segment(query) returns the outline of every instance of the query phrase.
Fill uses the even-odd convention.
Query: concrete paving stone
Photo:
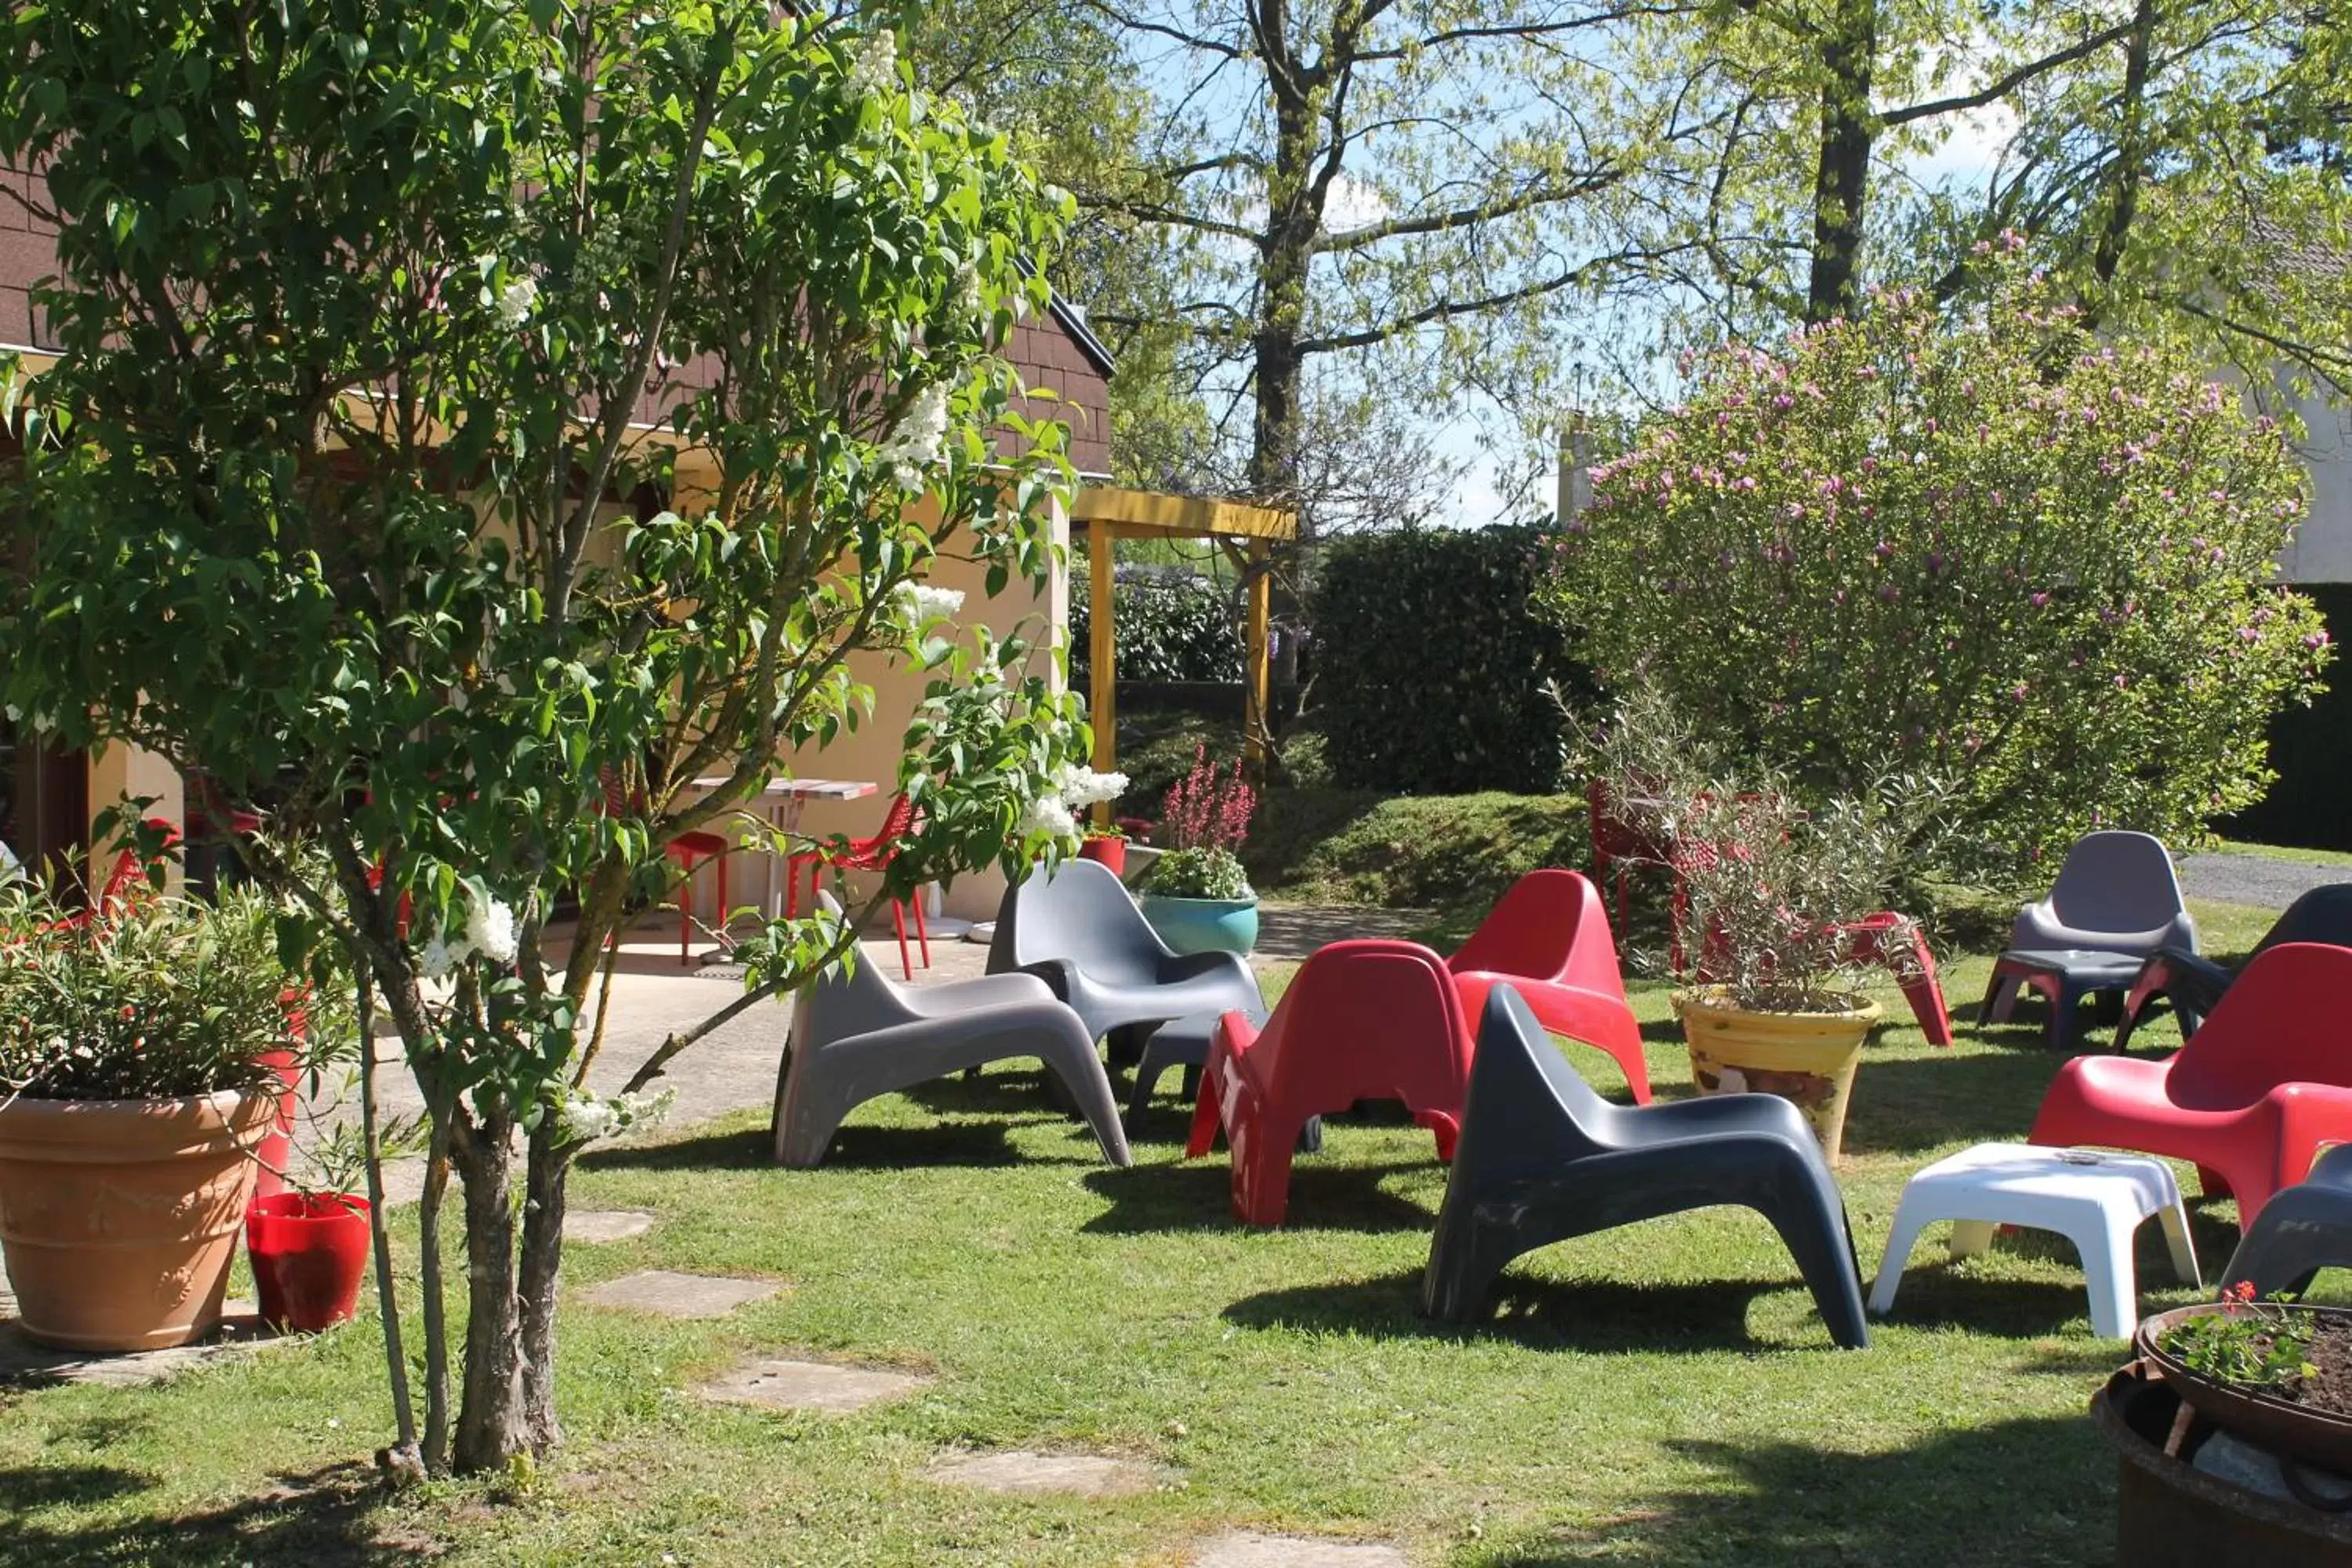
[[[933,1464],[925,1474],[932,1480],[1008,1495],[1055,1495],[1109,1499],[1133,1496],[1150,1490],[1159,1478],[1158,1468],[1141,1461],[1104,1455],[1014,1450],[949,1457]]]
[[[1194,1568],[1408,1568],[1408,1560],[1402,1552],[1390,1544],[1267,1534],[1248,1531],[1228,1531],[1201,1542],[1191,1561]]]
[[[107,1353],[59,1349],[39,1344],[26,1336],[14,1317],[0,1319],[0,1384],[78,1384],[118,1387],[135,1387],[159,1384],[194,1368],[238,1359],[292,1340],[274,1333],[258,1317],[252,1302],[227,1301],[222,1322],[213,1334],[198,1343],[146,1352]]]
[[[657,1217],[649,1211],[632,1209],[567,1211],[562,1228],[563,1239],[568,1243],[599,1244],[615,1242],[642,1235],[654,1226]]]
[[[929,1384],[931,1378],[896,1370],[785,1358],[754,1358],[698,1388],[705,1399],[766,1408],[844,1414],[908,1395]]]
[[[683,1320],[716,1319],[728,1315],[742,1305],[770,1297],[786,1288],[779,1281],[648,1269],[623,1276],[581,1291],[576,1299],[593,1305],[628,1310]]]

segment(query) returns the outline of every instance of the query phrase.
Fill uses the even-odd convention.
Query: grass
[[[1522,1261],[1491,1323],[1440,1329],[1416,1314],[1417,1279],[1444,1179],[1426,1134],[1389,1118],[1339,1121],[1297,1174],[1288,1229],[1251,1233],[1227,1220],[1224,1160],[1177,1161],[1182,1111],[1164,1099],[1128,1172],[1106,1169],[1025,1071],[931,1085],[861,1109],[820,1171],[782,1172],[763,1163],[761,1118],[747,1114],[593,1155],[572,1185],[576,1206],[650,1208],[661,1222],[642,1238],[567,1253],[570,1289],[648,1267],[777,1278],[791,1289],[719,1321],[675,1323],[572,1304],[563,1317],[565,1448],[527,1482],[445,1484],[388,1501],[367,1487],[366,1458],[389,1427],[373,1321],[140,1391],[61,1386],[0,1392],[0,1563],[64,1565],[347,1563],[438,1553],[446,1563],[1181,1564],[1194,1538],[1229,1525],[1395,1541],[1421,1565],[2088,1563],[2110,1553],[2115,1467],[2083,1411],[2124,1350],[2089,1337],[2081,1274],[2064,1244],[2030,1234],[1958,1266],[1923,1244],[1894,1318],[1863,1354],[1835,1352],[1768,1225],[1747,1211],[1711,1209],[1583,1238]],[[1842,1174],[1865,1271],[1874,1268],[1905,1178],[1927,1161],[1976,1141],[2021,1137],[2055,1065],[2029,1024],[1927,1048],[1893,990],[1856,1089]],[[915,1397],[849,1416],[780,1415],[707,1405],[689,1390],[740,1356],[781,1352],[919,1368],[937,1380]],[[1124,1501],[1016,1500],[950,1489],[921,1475],[944,1452],[1010,1447],[1107,1449],[1166,1466],[1165,1485]],[[1664,984],[1638,984],[1636,1000],[1661,1093],[1688,1092]],[[2196,911],[2217,952],[2250,946],[2271,913],[2208,904]],[[2224,1202],[2194,1209],[2200,1256],[2217,1271],[2235,1237]],[[2152,1226],[2141,1238],[2145,1307],[2179,1304]],[[1947,989],[1966,1016],[1988,973],[1981,956],[1946,963]],[[1620,1083],[1605,1057],[1576,1048],[1572,1058],[1606,1089]]]
[[[2352,852],[2316,848],[2274,846],[2221,838],[2210,847],[2214,852],[2317,864],[2352,866]]]
[[[1255,884],[1269,895],[1292,901],[1435,910],[1444,914],[1483,913],[1519,875],[1539,867],[1580,864],[1588,859],[1582,798],[1494,793],[1447,796],[1396,796],[1327,788],[1293,788],[1267,792],[1242,854]]]

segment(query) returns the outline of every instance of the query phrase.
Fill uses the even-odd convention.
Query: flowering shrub
[[[1162,802],[1162,818],[1153,834],[1154,844],[1170,850],[1192,848],[1234,850],[1244,841],[1256,804],[1255,792],[1242,778],[1239,762],[1221,779],[1218,764],[1207,758],[1205,742],[1196,748],[1196,763],[1191,773],[1170,788]]]
[[[277,1075],[259,1059],[268,1052],[301,1050],[306,1043],[284,994],[301,982],[280,963],[275,928],[276,904],[250,889],[223,889],[217,905],[142,893],[112,902],[98,918],[76,919],[42,886],[19,879],[0,889],[0,1102],[16,1096],[48,1100],[174,1099],[273,1085]]]
[[[2265,724],[2282,704],[2309,700],[2330,648],[2310,603],[2271,584],[2274,560],[2301,510],[2300,471],[2284,432],[2206,377],[2200,361],[2169,344],[2103,345],[2040,280],[2011,275],[1980,316],[1950,325],[1914,294],[1882,293],[1861,319],[1801,331],[1776,349],[1734,346],[1690,366],[1692,398],[1647,427],[1628,455],[1593,470],[1594,504],[1558,538],[1551,606],[1580,627],[1604,682],[1645,670],[1704,731],[1822,789],[1854,792],[1876,773],[1924,770],[1954,779],[1975,842],[2011,866],[2104,823],[2177,835],[2259,798],[2266,783]]]
[[[1245,840],[1255,805],[1255,793],[1242,780],[1239,762],[1222,778],[1218,764],[1207,758],[1205,742],[1197,748],[1194,769],[1170,789],[1163,800],[1161,821],[1153,831],[1153,842],[1164,851],[1148,869],[1141,882],[1150,892],[1168,897],[1244,900],[1255,896],[1235,850]]]

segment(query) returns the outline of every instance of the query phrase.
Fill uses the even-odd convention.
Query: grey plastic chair
[[[779,1074],[772,1131],[776,1163],[805,1168],[820,1163],[846,1112],[866,1100],[992,1061],[1034,1056],[1060,1081],[1112,1164],[1127,1167],[1132,1160],[1107,1074],[1086,1026],[1034,975],[1005,975],[914,987],[894,985],[875,963],[860,961],[850,973],[824,975],[799,993]]]
[[[2049,896],[2020,911],[2007,946],[2012,949],[2043,950],[2079,949],[2146,956],[2168,944],[2197,952],[2197,926],[2186,908],[2168,850],[2151,835],[2126,831],[2099,831],[2084,836],[2071,848]]]
[[[2259,1295],[2273,1296],[2284,1291],[2304,1294],[2316,1271],[2323,1267],[2352,1267],[2352,1144],[2339,1144],[2319,1156],[2303,1183],[2278,1190],[2263,1206],[2221,1277],[2223,1287],[2251,1281]]]
[[[1423,1285],[1423,1311],[1443,1321],[1465,1321],[1484,1312],[1493,1282],[1515,1258],[1556,1242],[1673,1213],[1727,1203],[1751,1207],[1769,1219],[1792,1255],[1835,1342],[1849,1349],[1868,1347],[1858,1268],[1842,1197],[1813,1133],[1794,1104],[1770,1094],[1729,1094],[1633,1109],[1611,1105],[1585,1083],[1511,985],[1496,985],[1485,1008],[1469,1083],[1465,1117]]]
[[[1095,861],[1070,859],[1049,875],[1035,874],[1009,888],[1001,903],[986,968],[991,976],[1018,973],[1037,975],[1079,1015],[1092,1038],[1136,1026],[1156,1026],[1192,1015],[1238,1010],[1263,1016],[1265,1007],[1256,982],[1244,960],[1225,952],[1177,955],[1161,942],[1118,879]]]

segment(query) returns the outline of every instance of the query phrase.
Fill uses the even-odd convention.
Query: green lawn
[[[1104,1169],[1026,1072],[1001,1071],[866,1107],[817,1173],[770,1169],[751,1115],[591,1158],[572,1184],[575,1205],[648,1207],[662,1223],[644,1238],[568,1254],[574,1287],[647,1267],[774,1277],[792,1289],[721,1321],[677,1324],[573,1305],[564,1320],[568,1447],[528,1483],[442,1486],[388,1503],[368,1489],[364,1460],[389,1424],[370,1323],[149,1389],[51,1388],[0,1394],[0,1561],[34,1564],[339,1563],[436,1552],[449,1563],[1181,1564],[1194,1538],[1229,1525],[1394,1540],[1419,1563],[2086,1563],[2110,1557],[2114,1470],[2083,1410],[2122,1350],[2089,1337],[2079,1271],[2064,1245],[2030,1235],[1957,1268],[1923,1245],[1895,1319],[1863,1354],[1835,1352],[1766,1223],[1742,1210],[1708,1210],[1580,1240],[1522,1262],[1494,1323],[1461,1331],[1423,1322],[1414,1295],[1444,1177],[1426,1134],[1388,1121],[1336,1122],[1322,1156],[1302,1161],[1286,1231],[1253,1234],[1228,1222],[1224,1162],[1176,1160],[1182,1115],[1171,1096],[1127,1173]],[[1843,1176],[1867,1275],[1907,1173],[1977,1140],[2021,1137],[2055,1063],[2026,1026],[1928,1049],[1889,990],[1890,1026],[1871,1049],[1856,1089]],[[809,1352],[927,1370],[938,1381],[904,1402],[848,1416],[770,1415],[703,1404],[689,1387],[748,1352]],[[1118,1501],[1013,1500],[944,1489],[919,1473],[944,1451],[1010,1447],[1108,1449],[1166,1466],[1162,1489]],[[1640,988],[1654,1079],[1669,1095],[1688,1091],[1663,986]],[[2209,905],[2197,910],[2216,951],[2251,945],[2270,913]],[[2227,1203],[2195,1209],[2200,1256],[2218,1270],[2235,1237]],[[2150,1307],[2181,1302],[2149,1226],[2141,1256]],[[1987,969],[1980,957],[1947,964],[1954,1006],[1969,1015]],[[1606,1058],[1578,1048],[1577,1064],[1614,1086]]]
[[[2215,842],[2212,847],[2215,852],[2328,865],[2352,865],[2352,853],[2329,849],[2285,847],[2222,839]]]

